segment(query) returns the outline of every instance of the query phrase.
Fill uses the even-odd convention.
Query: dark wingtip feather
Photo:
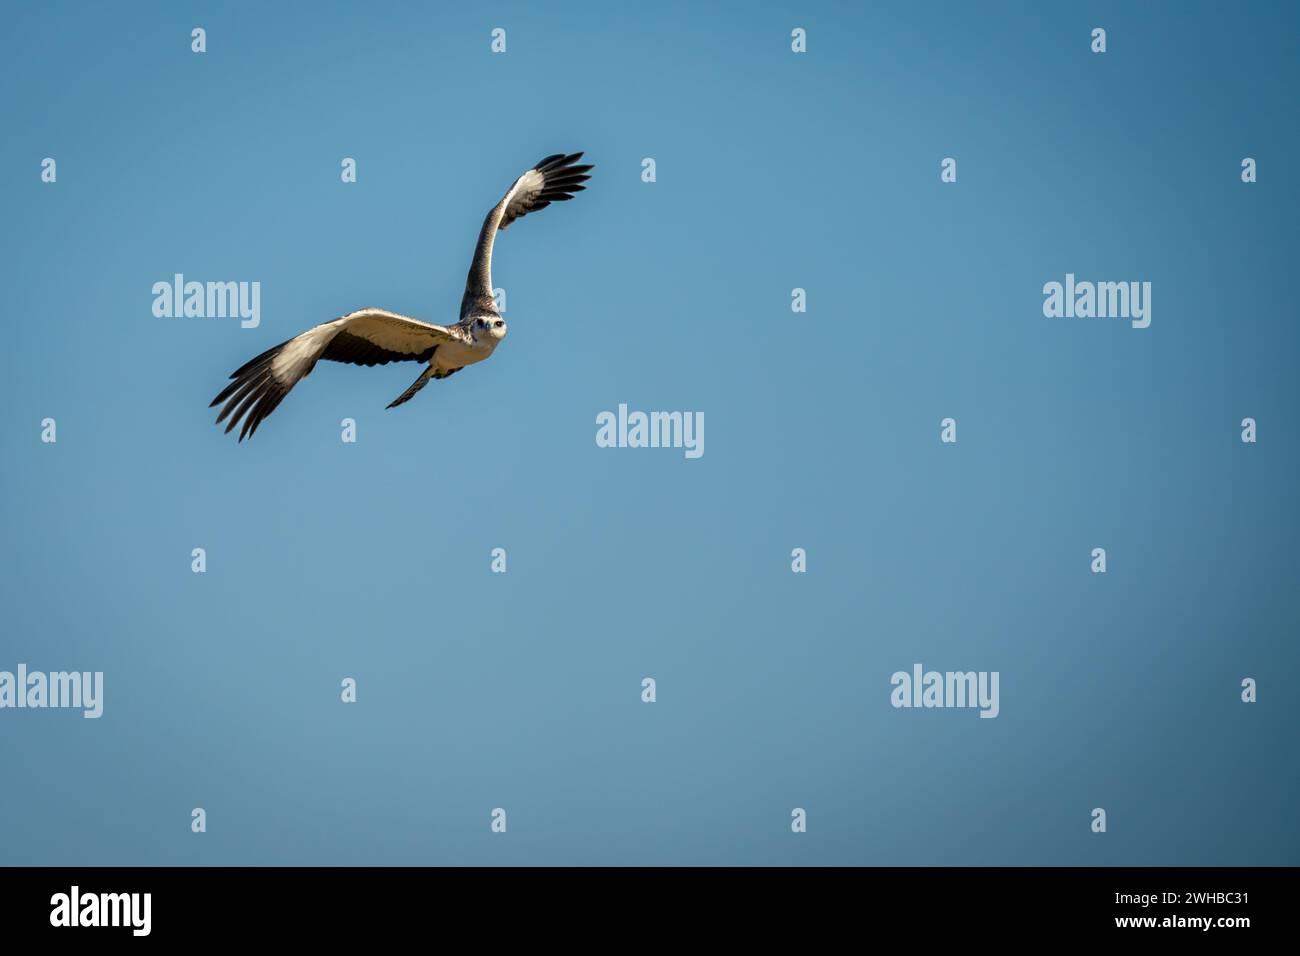
[[[232,380],[210,404],[210,408],[225,403],[214,423],[220,425],[228,418],[224,432],[228,434],[242,423],[239,440],[250,437],[258,425],[280,401],[287,390],[272,374],[270,366],[275,357],[288,342],[284,342],[262,353],[243,365],[231,375]]]
[[[534,169],[544,173],[570,167],[585,154],[581,151],[571,154],[554,154],[546,157],[535,165]]]

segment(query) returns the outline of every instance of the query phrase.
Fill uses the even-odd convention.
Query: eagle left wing
[[[502,199],[488,214],[481,229],[467,281],[460,312],[461,320],[479,313],[495,314],[491,268],[495,232],[505,229],[517,219],[544,208],[551,203],[572,199],[574,193],[584,190],[592,165],[576,165],[583,152],[572,154],[554,154],[543,159],[517,179]]]

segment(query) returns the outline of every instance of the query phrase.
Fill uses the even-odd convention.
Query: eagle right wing
[[[469,332],[458,326],[448,327],[435,325],[383,310],[374,308],[361,310],[315,327],[257,356],[231,374],[231,381],[213,400],[210,407],[225,403],[215,422],[219,424],[228,417],[227,434],[243,419],[239,441],[251,436],[296,384],[308,375],[320,359],[369,366],[397,361],[428,361],[438,345],[453,342],[470,343]]]

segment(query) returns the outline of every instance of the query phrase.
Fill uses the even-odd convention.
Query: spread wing
[[[579,152],[570,155],[556,154],[543,159],[517,179],[500,202],[489,212],[482,227],[467,280],[460,313],[461,320],[479,313],[495,314],[491,268],[494,241],[497,230],[504,230],[517,219],[544,208],[551,203],[572,199],[574,194],[586,188],[581,184],[590,178],[587,174],[594,166],[576,164],[583,154]]]
[[[364,309],[317,326],[255,357],[231,374],[232,381],[213,399],[210,407],[225,403],[217,419],[218,425],[228,417],[227,434],[243,419],[239,440],[252,435],[262,421],[274,410],[296,383],[308,375],[320,359],[369,366],[397,361],[428,361],[439,344],[469,341],[469,334],[460,328],[434,325],[380,309]]]

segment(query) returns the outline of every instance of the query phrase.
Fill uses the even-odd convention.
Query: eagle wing
[[[497,230],[504,230],[517,219],[544,208],[552,203],[572,199],[574,193],[584,190],[592,165],[576,165],[583,153],[557,154],[544,158],[517,179],[502,199],[488,214],[482,226],[467,279],[460,312],[461,321],[475,314],[495,314],[491,269],[494,241]]]
[[[225,403],[215,422],[219,424],[228,417],[227,434],[243,419],[239,440],[250,437],[297,383],[308,375],[320,359],[366,366],[382,365],[397,361],[429,361],[438,345],[453,342],[470,343],[468,331],[458,326],[448,327],[426,323],[393,312],[372,308],[361,310],[317,326],[258,355],[230,375],[232,381],[214,398],[210,407]]]

